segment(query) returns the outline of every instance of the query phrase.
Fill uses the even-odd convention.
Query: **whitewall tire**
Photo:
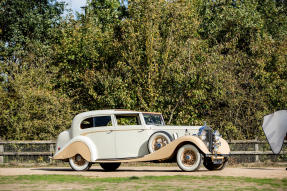
[[[148,142],[148,149],[150,153],[151,153],[158,150],[163,147],[170,143],[171,142],[171,138],[166,133],[162,132],[156,132],[158,133],[154,133],[150,138]]]
[[[177,153],[177,163],[180,168],[184,171],[195,171],[200,167],[201,161],[201,155],[197,148],[193,145],[189,144],[187,144],[180,147]]]
[[[84,171],[89,169],[92,165],[93,164],[87,161],[79,154],[78,154],[73,157],[69,158],[69,163],[71,168],[76,171]]]

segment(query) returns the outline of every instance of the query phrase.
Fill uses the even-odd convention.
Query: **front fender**
[[[220,141],[220,145],[217,152],[218,154],[229,155],[230,153],[230,148],[228,143],[227,142],[227,141],[222,138],[220,138],[219,141]]]
[[[134,161],[144,161],[163,160],[168,159],[173,156],[174,153],[181,145],[190,143],[195,145],[202,153],[206,155],[211,154],[206,146],[202,140],[195,136],[182,136],[156,151],[145,156],[139,159],[135,159]]]
[[[204,154],[211,154],[204,142],[199,138],[196,136],[184,136],[179,138],[174,141],[177,146],[178,148],[178,146],[183,144],[184,143],[192,143]]]
[[[94,162],[98,157],[97,150],[95,145],[92,141],[92,140],[87,137],[83,136],[77,136],[71,140],[59,151],[53,156],[53,159],[61,159],[61,160],[70,158],[76,155],[76,154],[80,154],[84,159],[90,162]]]

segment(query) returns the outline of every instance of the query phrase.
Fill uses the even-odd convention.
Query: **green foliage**
[[[28,56],[25,51],[29,49],[29,45],[35,41],[39,41],[43,43],[47,42],[48,39],[52,39],[52,31],[54,26],[56,26],[60,19],[60,16],[63,11],[63,5],[58,3],[53,0],[32,0],[28,1],[22,0],[2,0],[0,3],[0,60],[9,60],[18,61],[19,56]]]
[[[65,96],[53,90],[53,86],[49,81],[51,74],[47,73],[45,68],[41,68],[37,67],[17,73],[14,79],[8,77],[8,83],[1,89],[0,100],[0,105],[2,109],[0,112],[1,130],[3,138],[8,139],[24,140],[43,139],[54,139],[58,134],[69,126],[72,119],[69,99]]]
[[[77,21],[72,15],[61,18],[62,6],[53,1],[13,1],[3,0],[0,5],[0,20],[1,106],[0,119],[1,137],[12,139],[47,139],[55,137],[57,133],[68,126],[74,113],[89,110],[116,108],[162,112],[168,124],[180,124],[201,125],[205,121],[214,128],[220,130],[226,139],[251,139],[263,136],[261,125],[263,116],[280,109],[286,109],[287,105],[287,8],[286,1],[259,0],[245,1],[205,1],[201,0],[165,1],[140,0],[128,1],[128,7],[116,0],[91,0],[86,10],[86,15],[81,15]]]
[[[5,139],[14,139],[18,140],[33,139],[53,139],[60,132],[69,127],[70,122],[66,121],[72,119],[70,105],[71,101],[66,95],[54,89],[55,85],[55,73],[59,69],[49,66],[51,59],[50,57],[52,50],[50,46],[53,40],[57,40],[54,34],[62,12],[62,6],[52,1],[25,1],[19,0],[15,1],[5,0],[0,3],[0,27],[1,31],[0,38],[0,72],[1,76],[0,93],[0,136]]]

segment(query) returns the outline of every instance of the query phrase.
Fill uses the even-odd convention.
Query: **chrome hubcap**
[[[194,150],[187,149],[185,150],[184,151],[182,155],[182,159],[181,159],[183,164],[186,166],[191,166],[195,164],[197,157],[196,159],[196,154],[192,151]]]

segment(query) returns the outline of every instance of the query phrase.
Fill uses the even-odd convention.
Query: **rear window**
[[[112,126],[111,116],[97,116],[99,117],[94,117],[88,118],[82,121],[80,127],[82,128],[80,129],[85,129],[95,127]]]

